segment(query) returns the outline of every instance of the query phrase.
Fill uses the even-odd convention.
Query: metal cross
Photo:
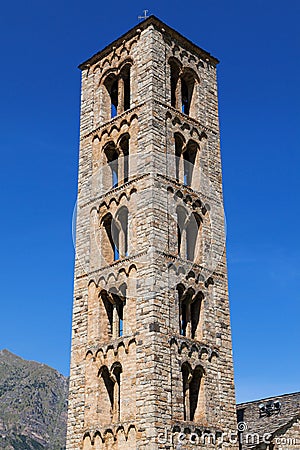
[[[146,14],[150,11],[148,10],[144,10],[144,16],[138,16],[138,20],[146,20],[149,16]]]

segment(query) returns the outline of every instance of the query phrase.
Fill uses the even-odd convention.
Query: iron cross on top
[[[149,16],[146,14],[150,11],[148,10],[144,10],[144,15],[142,16],[138,16],[138,19],[141,20],[146,20]]]

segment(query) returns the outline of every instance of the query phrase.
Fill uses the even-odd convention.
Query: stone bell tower
[[[81,65],[82,83],[78,195],[76,226],[76,254],[67,450],[89,449],[142,450],[215,447],[214,439],[227,439],[222,433],[236,431],[235,406],[230,320],[228,298],[217,95],[216,59],[152,15]]]

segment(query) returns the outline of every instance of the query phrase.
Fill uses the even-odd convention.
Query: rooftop
[[[273,436],[283,428],[292,425],[300,416],[300,392],[295,392],[297,393],[286,394],[274,397],[271,397],[250,402],[242,403],[237,405],[237,412],[238,422],[243,422],[246,427],[245,433],[257,433],[262,437],[264,434],[269,433]],[[255,447],[255,445],[248,445],[248,447]]]
[[[193,52],[199,55],[204,59],[209,61],[214,64],[218,64],[219,60],[211,55],[210,53],[204,50],[185,37],[153,15],[150,16],[150,17],[143,21],[139,23],[131,29],[114,41],[108,45],[103,49],[95,54],[84,62],[79,65],[79,69],[83,70],[84,69],[96,63],[108,54],[112,49],[112,47],[117,47],[121,45],[122,41],[130,39],[140,30],[142,31],[151,25],[160,30],[164,29],[168,33],[175,39],[181,42]]]

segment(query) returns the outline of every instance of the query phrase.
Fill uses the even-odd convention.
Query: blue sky
[[[44,362],[68,375],[69,362],[74,252],[71,233],[71,218],[76,195],[80,75],[77,65],[136,24],[138,15],[145,8],[221,60],[218,73],[225,204],[228,229],[228,261],[237,399],[241,401],[300,390],[299,332],[300,294],[300,247],[299,243],[300,211],[298,196],[300,191],[299,112],[299,67],[300,63],[299,36],[300,3],[295,0],[239,1],[235,0],[202,2],[193,0],[166,2],[149,0],[143,4],[139,1],[123,2],[36,1],[18,1],[2,4],[0,20],[1,56],[1,132],[0,136],[2,212],[1,229],[1,289],[0,348],[7,348],[23,357]]]

